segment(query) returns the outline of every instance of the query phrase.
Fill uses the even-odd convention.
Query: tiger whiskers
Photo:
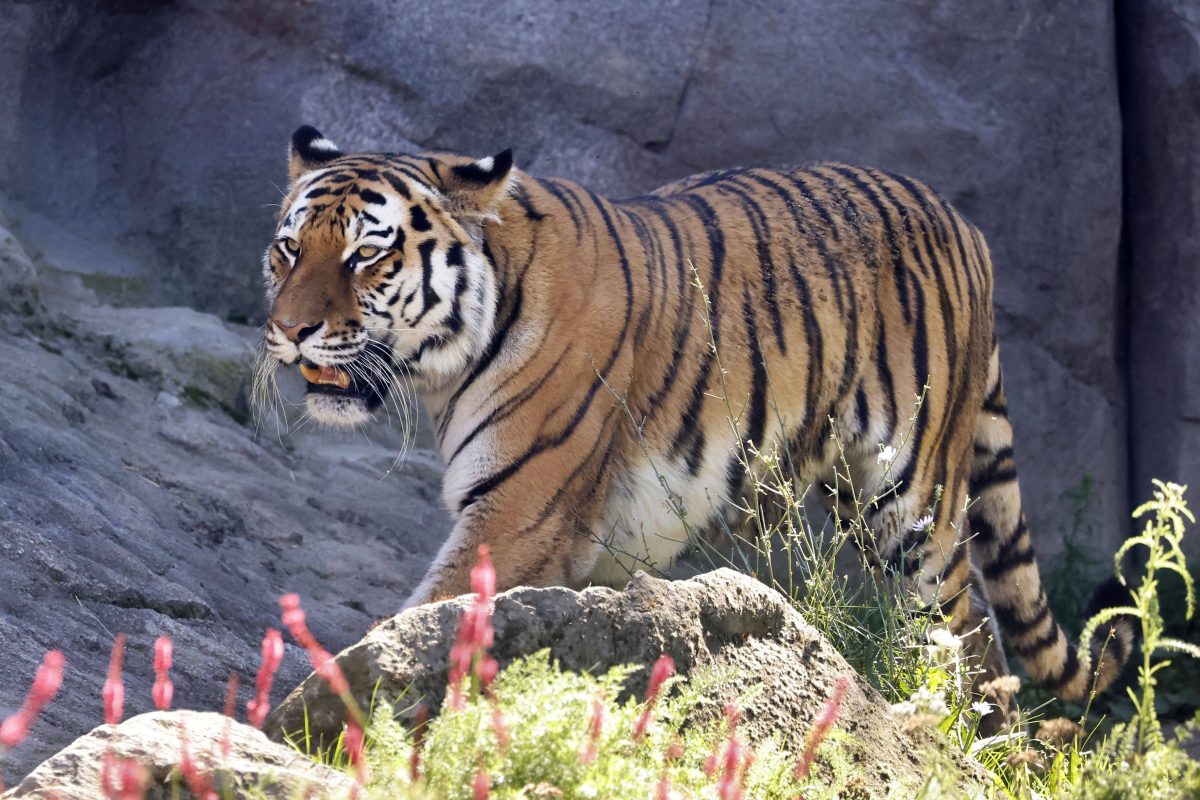
[[[286,415],[285,400],[278,385],[277,373],[280,362],[268,353],[265,341],[259,344],[256,354],[252,380],[250,401],[252,416],[255,421],[255,434],[256,438],[264,420],[270,420],[274,422],[277,437],[282,445],[282,433],[286,426]]]

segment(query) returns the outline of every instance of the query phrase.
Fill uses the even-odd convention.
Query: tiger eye
[[[301,248],[299,242],[291,238],[282,238],[282,242],[286,251],[293,256],[299,255]]]
[[[356,257],[360,259],[365,259],[372,258],[380,252],[380,248],[375,246],[365,245],[358,248],[355,252]]]

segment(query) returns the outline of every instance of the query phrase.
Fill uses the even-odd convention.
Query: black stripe
[[[624,346],[632,316],[633,296],[633,284],[630,264],[623,244],[617,234],[612,218],[601,199],[588,192],[617,251],[625,285],[624,317],[620,337],[571,418],[560,432],[552,436],[541,436],[519,456],[503,468],[477,483],[467,491],[459,505],[460,512],[482,497],[500,486],[534,457],[547,450],[557,448],[570,438],[590,408],[596,395]]]
[[[520,316],[523,302],[523,287],[518,283],[513,294],[513,300],[508,313],[502,322],[494,331],[482,355],[464,381],[456,389],[447,402],[438,427],[439,441],[444,435],[449,421],[453,416],[456,405],[463,393],[469,389],[482,373],[488,369],[502,349],[508,334]]]
[[[389,172],[385,171],[382,174],[383,179],[390,184],[394,191],[404,199],[410,199],[411,194],[406,184],[397,177]]]
[[[648,418],[657,413],[664,399],[676,382],[682,362],[682,357],[690,332],[698,291],[691,291],[684,250],[679,231],[674,221],[662,202],[643,203],[643,208],[656,215],[666,228],[675,256],[678,287],[672,296],[680,306],[675,309],[672,352],[660,385],[648,395],[645,412]],[[664,306],[667,300],[666,281],[664,281]]]
[[[373,205],[386,205],[386,198],[381,194],[368,188],[358,187],[353,192],[357,194],[367,203]]]
[[[1036,611],[1031,615],[1023,617],[1017,613],[1017,609],[995,604],[993,610],[997,620],[1006,634],[1013,637],[1019,637],[1036,628],[1040,627],[1051,614],[1051,610],[1043,591],[1039,596],[1036,606]]]
[[[997,581],[1019,567],[1035,564],[1036,556],[1029,543],[1027,537],[1015,537],[1001,547],[994,557],[982,567],[982,573],[989,582]]]
[[[423,232],[431,230],[432,226],[424,209],[419,205],[413,205],[410,210],[410,226],[414,231]]]
[[[482,432],[493,425],[507,418],[517,411],[522,405],[535,396],[542,387],[556,372],[562,362],[561,353],[547,371],[531,384],[496,407],[486,416],[461,440],[447,460],[447,465],[451,464],[464,449],[469,444]]]
[[[512,194],[514,200],[520,205],[524,212],[527,219],[534,222],[538,222],[544,219],[546,215],[536,209],[529,197],[527,189],[519,183]]]
[[[431,285],[432,277],[432,254],[436,243],[436,239],[428,239],[418,244],[418,251],[420,255],[422,266],[422,310],[411,324],[415,327],[419,322],[441,299]]]
[[[568,213],[576,230],[577,241],[582,232],[582,221],[581,217],[582,207],[577,211],[575,205],[578,201],[566,188],[551,180],[539,178],[538,183],[561,203]]]
[[[857,170],[848,167],[836,166],[833,170],[851,183],[870,203],[878,215],[883,226],[885,237],[890,247],[893,277],[902,314],[906,323],[911,323],[913,317],[909,297],[909,286],[908,273],[902,258],[899,239],[884,201],[873,185],[874,181],[864,172],[860,174]]]
[[[1053,647],[1059,642],[1060,631],[1056,623],[1045,633],[1030,641],[1022,642],[1015,638],[1010,639],[1009,645],[1014,652],[1023,659],[1028,659],[1037,655],[1043,651]],[[1073,646],[1067,649],[1074,651]]]
[[[719,292],[724,270],[725,246],[724,234],[712,206],[704,199],[690,195],[683,195],[679,199],[696,214],[707,237],[710,257],[710,279],[707,287],[710,300],[710,312],[709,323],[712,329],[713,347],[705,349],[701,366],[693,383],[688,404],[674,436],[669,452],[671,456],[676,456],[699,428],[698,418],[708,387],[708,383],[714,361],[714,350],[720,351],[720,305]]]
[[[1044,687],[1052,691],[1066,684],[1074,681],[1080,669],[1080,665],[1076,648],[1068,642],[1067,649],[1067,657],[1058,675],[1052,678],[1048,678],[1042,682]]]
[[[781,312],[778,301],[773,257],[770,248],[771,233],[768,219],[761,205],[746,191],[739,185],[731,181],[718,187],[718,191],[733,195],[741,200],[742,209],[750,225],[753,236],[764,295],[770,315],[777,345],[782,353],[786,354],[786,341],[784,337]]]
[[[747,437],[756,450],[762,447],[765,432],[766,414],[767,372],[764,358],[758,336],[757,323],[748,283],[743,284],[743,310],[749,347],[749,356],[751,371],[751,394],[750,398]]]

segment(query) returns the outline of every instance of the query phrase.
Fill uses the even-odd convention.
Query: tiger
[[[628,199],[610,200],[566,179],[534,177],[515,167],[512,149],[481,159],[445,152],[347,154],[310,125],[295,131],[288,148],[289,184],[263,270],[268,306],[264,345],[267,367],[297,366],[306,381],[305,410],[322,424],[352,427],[377,417],[397,392],[414,390],[427,410],[445,469],[442,496],[454,526],[405,608],[467,593],[478,548],[490,548],[497,587],[623,585],[634,569],[669,566],[688,545],[687,527],[711,530],[751,488],[743,452],[785,452],[800,484],[830,485],[830,471],[844,464],[855,486],[892,486],[864,508],[876,566],[893,569],[995,677],[1008,673],[1006,648],[1016,653],[1031,678],[1068,700],[1113,684],[1131,653],[1130,629],[1117,625],[1106,643],[1098,635],[1081,656],[1050,610],[1022,509],[996,335],[991,258],[983,235],[935,191],[912,177],[840,163],[783,168],[743,167],[702,173]],[[830,503],[843,506],[864,502],[842,491]]]

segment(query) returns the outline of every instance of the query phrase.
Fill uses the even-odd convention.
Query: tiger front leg
[[[527,497],[517,503],[515,491],[510,502],[494,497],[475,503],[463,512],[420,583],[405,602],[404,609],[454,597],[471,592],[470,571],[477,562],[479,545],[487,545],[496,574],[496,590],[500,592],[519,586],[580,585],[599,553],[600,545],[569,522],[559,510],[541,505],[538,497]]]

